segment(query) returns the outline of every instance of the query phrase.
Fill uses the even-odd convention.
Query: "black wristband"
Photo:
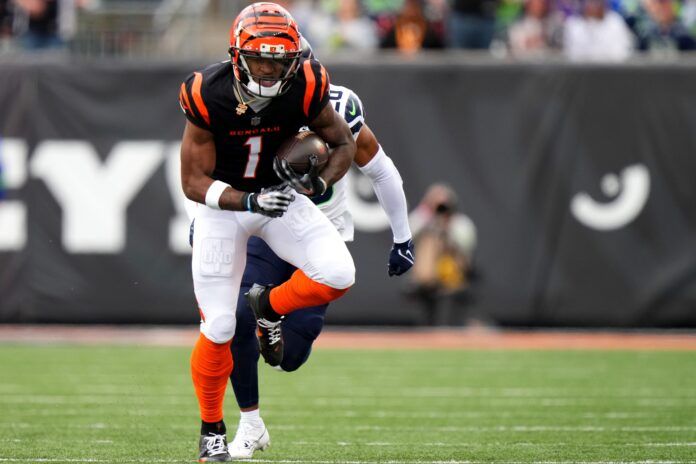
[[[242,210],[246,211],[253,212],[252,209],[251,198],[252,193],[247,192],[242,196],[241,201],[241,205],[243,209]]]

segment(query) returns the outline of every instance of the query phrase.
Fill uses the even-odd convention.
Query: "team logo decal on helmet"
[[[275,3],[259,2],[245,7],[237,17],[231,30],[229,51],[236,81],[249,93],[258,97],[273,97],[283,94],[288,90],[290,82],[297,72],[302,52],[301,37],[297,24],[288,11]],[[249,62],[262,59],[270,60],[274,71],[273,76],[252,73]]]

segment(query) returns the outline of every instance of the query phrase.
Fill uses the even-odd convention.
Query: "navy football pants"
[[[296,268],[279,258],[261,238],[251,236],[248,242],[246,267],[243,275],[236,313],[237,322],[235,334],[231,346],[234,364],[231,379],[236,398],[240,408],[247,408],[259,403],[258,374],[258,360],[260,355],[256,337],[256,321],[245,295],[254,283],[277,286],[289,279]],[[295,371],[308,359],[314,341],[322,330],[325,314],[328,304],[325,305],[297,310],[285,316],[281,326],[284,339],[284,352],[281,366],[284,371]]]

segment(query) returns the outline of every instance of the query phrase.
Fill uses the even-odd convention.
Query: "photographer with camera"
[[[468,296],[468,290],[473,268],[473,254],[476,244],[476,229],[472,221],[465,215],[457,211],[457,196],[450,186],[442,183],[437,183],[430,186],[418,206],[411,212],[409,219],[416,249],[419,253],[419,259],[414,265],[411,272],[412,284],[411,295],[419,301],[423,307],[425,323],[430,326],[440,324],[439,309],[444,301],[449,301],[455,310],[464,304]],[[453,316],[446,323],[453,324]]]

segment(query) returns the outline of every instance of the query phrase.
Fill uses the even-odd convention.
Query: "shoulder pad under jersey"
[[[329,95],[336,111],[343,117],[350,128],[354,139],[357,139],[359,133],[365,122],[364,117],[364,109],[361,101],[357,94],[349,88],[331,84],[330,87]]]

